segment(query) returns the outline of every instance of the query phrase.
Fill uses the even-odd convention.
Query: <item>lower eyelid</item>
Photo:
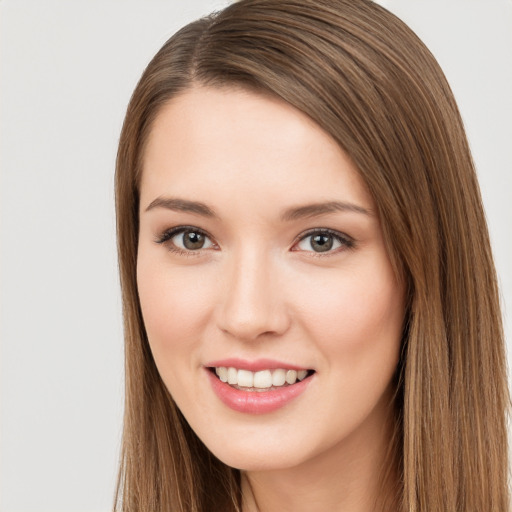
[[[208,241],[209,246],[199,248],[195,250],[192,249],[188,249],[184,247],[181,247],[175,244],[175,243],[171,241],[176,237],[185,233],[183,232],[179,232],[173,235],[169,238],[168,242],[170,242],[176,247],[180,250],[184,251],[185,252],[198,252],[202,250],[206,250],[209,249],[214,246],[214,244],[210,237],[204,233],[197,231],[197,233],[201,233],[206,238],[204,239]],[[185,230],[185,232],[187,231],[189,230]]]
[[[205,254],[205,251],[209,251],[216,248],[217,246],[213,238],[205,230],[192,226],[177,226],[168,229],[155,237],[155,243],[162,245],[170,252],[182,257],[198,257]],[[188,231],[190,231],[202,234],[208,240],[209,246],[196,249],[188,249],[180,246],[173,242],[174,237],[181,235]]]
[[[196,228],[193,226],[178,226],[180,227],[171,228],[164,231],[157,235],[155,241],[158,243],[164,243],[170,240],[174,237],[187,231],[193,231],[199,233],[203,235],[212,241],[212,237],[202,229]]]
[[[335,253],[339,249],[343,247],[348,249],[354,247],[354,240],[347,236],[329,229],[319,229],[310,231],[299,236],[295,243],[292,245],[295,247],[302,242],[313,236],[318,235],[330,235],[342,246],[325,252],[324,255]],[[304,250],[304,252],[311,252],[315,254],[321,255],[321,252],[309,251]]]

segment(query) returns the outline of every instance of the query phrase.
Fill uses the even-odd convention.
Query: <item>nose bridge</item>
[[[225,275],[225,281],[220,306],[219,327],[224,331],[239,339],[250,340],[258,338],[261,334],[282,334],[288,326],[288,320],[282,292],[277,285],[277,265],[270,253],[255,247],[247,247],[234,252],[229,259],[229,263]]]

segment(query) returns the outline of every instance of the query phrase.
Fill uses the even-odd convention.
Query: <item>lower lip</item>
[[[257,391],[244,391],[233,388],[228,384],[223,382],[209,370],[206,370],[213,390],[219,398],[225,405],[238,412],[253,414],[266,414],[278,410],[286,405],[305,391],[310,382],[312,377],[307,378],[294,384],[270,391],[259,392]]]

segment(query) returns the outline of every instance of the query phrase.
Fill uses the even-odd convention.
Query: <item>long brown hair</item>
[[[397,274],[407,281],[408,303],[401,362],[397,371],[395,443],[391,445],[398,478],[398,510],[413,512],[452,511],[477,512],[508,511],[506,414],[509,402],[497,285],[480,193],[463,126],[453,95],[437,62],[416,35],[395,16],[368,0],[241,0],[217,14],[187,25],[170,39],[148,65],[130,101],[121,136],[116,169],[116,199],[119,259],[124,309],[126,356],[126,395],[124,429],[116,509],[125,512],[240,510],[240,473],[218,461],[198,439],[177,408],[159,376],[150,351],[137,296],[136,269],[139,187],[145,143],[156,115],[168,100],[195,84],[217,87],[234,85],[278,97],[310,116],[351,156],[376,203],[388,249]]]

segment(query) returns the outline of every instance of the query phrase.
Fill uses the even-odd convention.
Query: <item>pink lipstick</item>
[[[218,397],[225,405],[238,412],[253,414],[263,414],[275,411],[283,407],[306,391],[315,372],[296,365],[273,360],[262,359],[254,361],[246,361],[238,359],[226,359],[209,363],[204,367],[213,390]]]

